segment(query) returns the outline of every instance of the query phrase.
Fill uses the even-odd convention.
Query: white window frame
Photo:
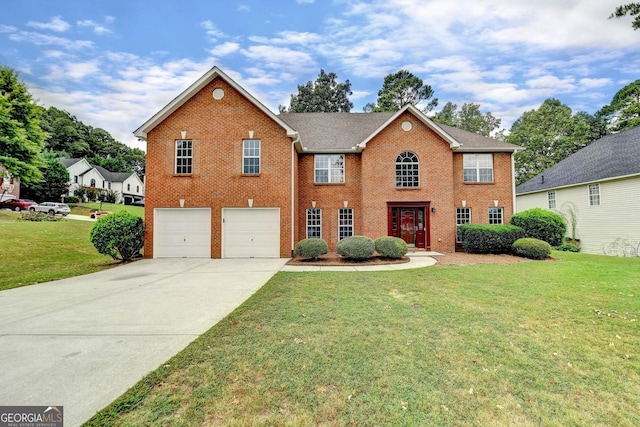
[[[322,210],[318,208],[308,208],[306,211],[306,238],[322,238]]]
[[[175,160],[174,171],[176,175],[191,175],[193,170],[193,140],[188,140],[183,139],[175,141]]]
[[[420,173],[418,156],[414,152],[408,151],[404,151],[397,156],[395,165],[396,171],[396,188],[420,188]]]
[[[353,208],[339,208],[338,213],[338,240],[342,240],[344,238],[349,237],[354,235],[354,213]]]
[[[557,205],[556,196],[556,191],[554,190],[550,190],[552,191],[548,191],[547,196],[548,194],[548,208],[551,209],[556,209]]]
[[[242,173],[245,175],[259,175],[261,172],[261,143],[260,139],[243,139],[243,150]]]
[[[589,184],[588,187],[589,206],[600,206],[601,204],[601,198],[600,185],[601,184],[598,183],[594,184]]]
[[[488,211],[488,214],[489,224],[492,225],[504,224],[504,209],[501,207],[490,207]]]
[[[456,210],[456,243],[461,243],[464,241],[460,237],[459,231],[458,227],[465,224],[471,224],[471,207],[457,207]]]
[[[466,183],[489,183],[494,182],[493,154],[489,153],[481,153],[471,154],[465,153],[463,156],[463,181]]]
[[[331,155],[317,154],[314,157],[314,183],[318,183],[322,184],[327,183],[339,183],[341,184],[345,182],[345,158],[344,154],[335,154]],[[319,176],[319,172],[326,172],[326,177],[321,173],[322,177]]]

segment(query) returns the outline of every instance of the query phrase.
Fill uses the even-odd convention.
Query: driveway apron
[[[63,406],[65,426],[77,426],[114,400],[148,373],[158,367],[231,312],[267,282],[286,263],[287,259],[146,259],[97,273],[0,292],[0,405]]]

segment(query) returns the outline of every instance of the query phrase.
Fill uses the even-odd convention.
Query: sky
[[[472,101],[502,120],[502,127],[508,130],[521,113],[538,108],[546,98],[556,98],[576,111],[593,113],[611,101],[614,94],[627,84],[640,78],[640,31],[633,31],[630,18],[606,19],[623,0],[305,0],[156,0],[152,2],[127,0],[0,0],[0,65],[15,69],[39,104],[65,110],[93,128],[103,128],[119,141],[146,151],[146,143],[133,136],[133,131],[215,65],[276,113],[297,91],[297,86],[316,79],[321,69],[338,74],[338,82],[351,81],[353,112],[361,112],[366,104],[375,102],[385,76],[405,68],[431,86],[439,100],[438,111],[449,101],[459,106]]]

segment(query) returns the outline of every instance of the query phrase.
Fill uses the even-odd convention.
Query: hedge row
[[[381,257],[398,259],[404,257],[408,251],[407,244],[400,238],[388,236],[379,237],[375,241],[365,236],[350,236],[339,241],[336,248],[336,252],[343,257],[358,260],[364,260],[370,258],[376,251]],[[294,250],[296,255],[306,259],[314,259],[327,253],[328,249],[328,245],[324,240],[317,238],[308,238],[302,240],[297,243]]]
[[[511,249],[514,242],[519,239],[525,237],[525,233],[522,228],[511,225],[492,225],[470,224],[466,224],[459,227],[459,232],[462,239],[465,252],[472,253],[494,253],[498,254],[505,253],[511,253]]]

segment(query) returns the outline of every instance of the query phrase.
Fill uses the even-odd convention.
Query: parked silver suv
[[[49,202],[44,202],[39,204],[30,206],[29,209],[30,212],[44,212],[50,215],[60,214],[66,217],[70,213],[70,209],[68,205],[63,203]]]

